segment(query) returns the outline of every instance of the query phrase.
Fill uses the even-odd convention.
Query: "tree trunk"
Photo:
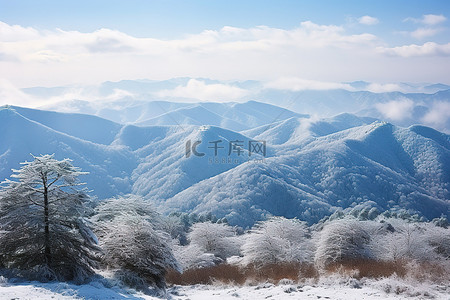
[[[51,266],[51,255],[50,242],[49,221],[49,211],[48,194],[48,190],[46,185],[44,185],[44,234],[45,240],[44,238],[45,255],[45,259],[48,266]]]

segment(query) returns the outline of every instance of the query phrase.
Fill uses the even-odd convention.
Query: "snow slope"
[[[93,115],[122,124],[129,124],[136,123],[159,116],[166,113],[180,108],[190,106],[186,103],[182,103],[162,101],[148,101],[136,99],[130,96],[127,96],[122,98],[113,100],[105,99],[101,99],[98,101],[91,101],[75,99],[62,101],[42,106],[41,109],[59,112],[72,112]]]
[[[157,117],[140,122],[136,124],[140,126],[157,125],[203,125],[205,124],[217,126],[234,130],[238,130],[241,128],[247,128],[247,126],[234,120],[223,117],[207,109],[203,105],[199,104],[194,106],[184,107],[165,113]]]
[[[95,195],[101,198],[120,193],[126,193],[130,191],[129,173],[136,167],[138,161],[135,155],[123,146],[109,146],[95,143],[81,139],[53,129],[35,121],[29,119],[20,114],[13,108],[2,108],[0,112],[0,127],[7,129],[0,131],[0,175],[1,181],[10,176],[12,168],[19,169],[20,162],[33,160],[30,153],[36,155],[54,153],[57,159],[69,158],[73,160],[73,164],[91,173],[79,179],[88,183],[89,188],[95,191]],[[83,118],[88,116],[83,116],[78,122],[88,130],[93,131],[98,130],[101,134],[105,127],[97,127],[98,123],[90,124],[83,123]],[[51,119],[47,119],[50,124]],[[98,136],[94,132],[93,136]]]
[[[142,158],[140,165],[133,171],[132,178],[134,182],[133,187],[133,192],[144,196],[157,203],[163,203],[167,199],[182,191],[196,183],[222,173],[233,168],[249,159],[246,145],[250,139],[238,133],[212,126],[200,127],[196,126],[172,127],[148,127],[140,130],[160,131],[161,135],[151,143],[137,150],[136,154]],[[186,144],[189,140],[192,144],[197,141],[201,141],[196,150],[206,155],[200,157],[193,154],[186,158]],[[244,149],[242,153],[233,152],[229,153],[230,141],[241,141]],[[122,132],[120,139],[140,140],[138,137],[132,138],[126,136],[131,134],[132,127],[126,127]],[[221,141],[218,146],[216,157],[214,147],[214,141]]]
[[[386,299],[393,300],[419,298],[424,299],[430,298],[437,299],[448,299],[448,287],[425,283],[410,283],[392,278],[377,280],[340,279],[333,279],[340,282],[333,282],[314,284],[295,284],[288,281],[275,285],[268,282],[253,286],[211,285],[175,286],[168,289],[167,299],[186,299],[199,300],[222,299],[245,299],[249,300],[260,299],[340,299],[345,300],[376,299]],[[81,285],[75,285],[67,283],[41,283],[37,282],[5,283],[0,284],[0,299],[28,299],[32,300],[63,299],[109,300],[114,299],[151,299],[156,300],[161,298],[145,295],[130,289],[126,289],[115,286],[108,288],[98,281],[94,281],[89,284]]]
[[[287,283],[275,285],[269,283],[261,284],[254,286],[207,286],[203,285],[180,287],[176,287],[172,289],[172,293],[176,292],[178,297],[173,297],[176,299],[191,299],[195,300],[224,299],[275,299],[279,300],[290,299],[323,299],[346,300],[377,299],[386,299],[390,300],[399,299],[413,299],[411,298],[425,299],[428,297],[436,299],[448,299],[448,295],[445,287],[435,285],[419,284],[415,285],[388,280],[381,281],[369,281],[366,286],[362,286],[358,280],[349,280],[340,284],[330,285],[326,284],[310,285],[298,285],[291,283]],[[401,292],[395,292],[396,288]]]
[[[13,106],[11,108],[21,115],[28,119],[32,120],[60,132],[88,141],[100,144],[108,145],[111,144],[121,127],[119,124],[94,116],[82,114],[70,113],[56,113],[56,112],[31,109]]]

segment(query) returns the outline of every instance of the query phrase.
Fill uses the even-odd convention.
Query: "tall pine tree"
[[[78,176],[86,173],[73,166],[70,159],[56,160],[53,155],[36,156],[32,162],[24,162],[19,170],[13,170],[12,180],[7,180],[2,183],[4,187],[0,193],[0,261],[7,268],[13,269],[26,276],[31,276],[41,280],[83,280],[93,274],[93,268],[96,264],[98,247],[97,240],[85,218],[89,199],[84,189],[78,187],[83,184],[78,181]]]

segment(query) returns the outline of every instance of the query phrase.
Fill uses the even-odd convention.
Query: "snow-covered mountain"
[[[228,102],[226,103],[202,102],[198,103],[185,103],[161,101],[145,101],[127,100],[123,99],[104,103],[100,103],[83,101],[73,101],[44,106],[44,108],[55,111],[87,113],[119,123],[124,124],[132,124],[140,126],[165,125],[210,125],[217,126],[235,131],[239,131],[271,123],[293,117],[308,117],[308,114],[299,114],[277,106],[254,101],[250,101],[243,103]]]
[[[134,151],[141,159],[141,163],[134,171],[132,175],[134,193],[143,195],[154,202],[162,205],[166,200],[194,184],[222,173],[244,162],[249,159],[248,152],[244,147],[250,139],[238,133],[213,126],[201,127],[196,126],[180,127],[170,126],[166,127],[154,127],[138,128],[150,132],[161,131],[160,135],[152,142]],[[189,141],[192,145],[198,141],[202,142],[195,149],[205,156],[197,156],[192,153],[186,158],[186,145]],[[229,147],[231,141],[241,141],[243,153],[232,152],[229,155]],[[135,135],[137,127],[130,128],[129,126],[124,128],[122,135],[134,135],[133,141],[140,139],[140,135]],[[215,154],[214,141],[220,141],[217,145],[217,157]],[[120,140],[129,139],[121,136]],[[270,148],[266,151],[270,154]]]
[[[202,103],[186,106],[180,108],[150,119],[138,122],[137,125],[143,126],[150,125],[202,125],[206,124],[220,127],[236,131],[239,131],[252,128],[266,124],[270,124],[278,120],[282,120],[293,117],[308,117],[308,115],[303,115],[297,114],[289,110],[272,105],[253,101],[249,101],[244,103]]]
[[[142,80],[125,80],[117,82],[106,82],[97,86],[67,87],[44,88],[40,87],[21,89],[24,93],[47,103],[42,109],[64,112],[76,112],[95,115],[115,122],[139,125],[196,125],[209,124],[232,130],[243,130],[273,122],[273,116],[260,118],[269,112],[279,111],[282,107],[297,114],[315,115],[320,118],[330,117],[343,113],[350,113],[362,116],[384,119],[398,126],[425,125],[450,134],[450,86],[443,84],[413,84],[409,83],[379,84],[361,81],[349,82],[340,84],[341,88],[327,89],[315,89],[304,82],[299,84],[294,80],[288,83],[278,82],[241,81],[229,82],[206,79],[176,78],[162,81]],[[276,120],[282,120],[295,116],[283,113]],[[258,105],[248,104],[251,100],[259,101]],[[247,110],[236,103],[248,106],[252,111]],[[261,102],[273,105],[262,108]],[[209,103],[215,101],[221,103]]]
[[[36,155],[55,153],[56,159],[68,158],[73,159],[75,165],[91,173],[81,180],[88,182],[89,189],[94,189],[95,195],[101,198],[110,196],[117,193],[130,192],[129,174],[138,166],[138,159],[132,152],[122,146],[105,145],[117,129],[119,125],[99,118],[85,115],[65,114],[10,107],[0,109],[0,126],[4,129],[0,131],[0,181],[10,176],[12,167],[17,170],[20,166],[20,162],[33,160],[30,154]],[[41,120],[45,125],[34,120]],[[25,113],[26,117],[19,112]]]
[[[0,180],[9,177],[11,168],[18,168],[20,162],[32,159],[29,154],[55,153],[56,158],[72,158],[75,165],[91,173],[82,178],[100,199],[130,192],[141,195],[165,213],[180,211],[203,213],[210,212],[219,217],[225,217],[233,224],[248,226],[268,215],[296,217],[312,222],[332,213],[338,208],[359,207],[375,208],[380,211],[402,209],[430,218],[450,213],[450,136],[425,126],[399,127],[370,118],[346,114],[324,119],[309,118],[275,106],[251,101],[247,103],[201,103],[175,108],[172,112],[182,111],[182,115],[194,114],[193,119],[202,118],[201,126],[188,124],[140,126],[119,124],[95,116],[72,113],[61,113],[15,107],[3,107],[0,111],[0,126],[5,129],[0,132]],[[240,130],[225,129],[223,124],[243,125]],[[179,114],[171,116],[179,121]],[[261,152],[264,141],[265,153]],[[251,149],[256,143],[260,147]]]
[[[20,107],[11,107],[10,112],[13,111],[27,119],[35,121],[56,131],[84,140],[99,144],[107,145],[111,144],[122,126],[118,124],[95,116],[73,113],[64,113],[64,114],[51,111],[38,110]],[[91,129],[95,127],[95,131]]]
[[[263,89],[254,97],[259,101],[271,103],[276,99],[278,105],[288,108],[298,113],[306,113],[323,117],[328,117],[342,113],[350,113],[363,116],[386,119],[395,124],[401,126],[408,126],[421,124],[425,125],[429,125],[441,131],[450,132],[450,111],[448,103],[450,103],[450,90],[441,90],[434,93],[408,93],[396,91],[376,93],[368,91],[351,91],[342,89],[330,90],[307,90],[295,91],[271,89]]]
[[[188,211],[199,213],[211,212],[219,217],[227,217],[231,223],[250,225],[264,215],[268,214],[295,217],[310,221],[316,221],[339,207],[345,208],[360,205],[377,208],[380,212],[389,209],[403,208],[419,212],[428,218],[449,212],[450,158],[450,137],[427,127],[417,126],[406,128],[398,128],[388,123],[378,122],[341,131],[327,135],[294,141],[285,153],[285,147],[278,147],[276,155],[268,158],[262,163],[245,163],[219,175],[196,184],[168,200],[161,208],[167,212],[175,210]]]

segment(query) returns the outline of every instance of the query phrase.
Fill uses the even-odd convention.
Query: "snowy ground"
[[[230,287],[192,286],[180,287],[176,287],[171,290],[174,299],[206,300],[213,299],[298,299],[332,299],[336,300],[341,299],[343,300],[378,299],[450,299],[450,296],[448,287],[430,287],[425,290],[415,289],[410,287],[406,289],[399,288],[397,295],[396,289],[384,290],[377,287],[367,286],[363,287],[319,285],[320,286],[301,286],[289,284],[283,285],[262,284],[257,286]],[[387,288],[390,283],[386,283]]]
[[[169,288],[167,298],[175,300],[184,300],[235,299],[343,299],[347,300],[356,299],[450,299],[450,286],[417,284],[408,284],[403,281],[390,278],[382,280],[362,282],[352,279],[340,283],[332,284],[325,282],[314,285],[300,285],[287,282],[277,285],[268,283],[251,286],[208,285],[176,286]],[[8,283],[3,281],[0,285],[0,299],[132,299],[161,299],[130,290],[121,289],[117,287],[106,288],[101,283],[97,282],[79,286],[65,283],[49,283],[45,284],[36,282],[14,283]]]

